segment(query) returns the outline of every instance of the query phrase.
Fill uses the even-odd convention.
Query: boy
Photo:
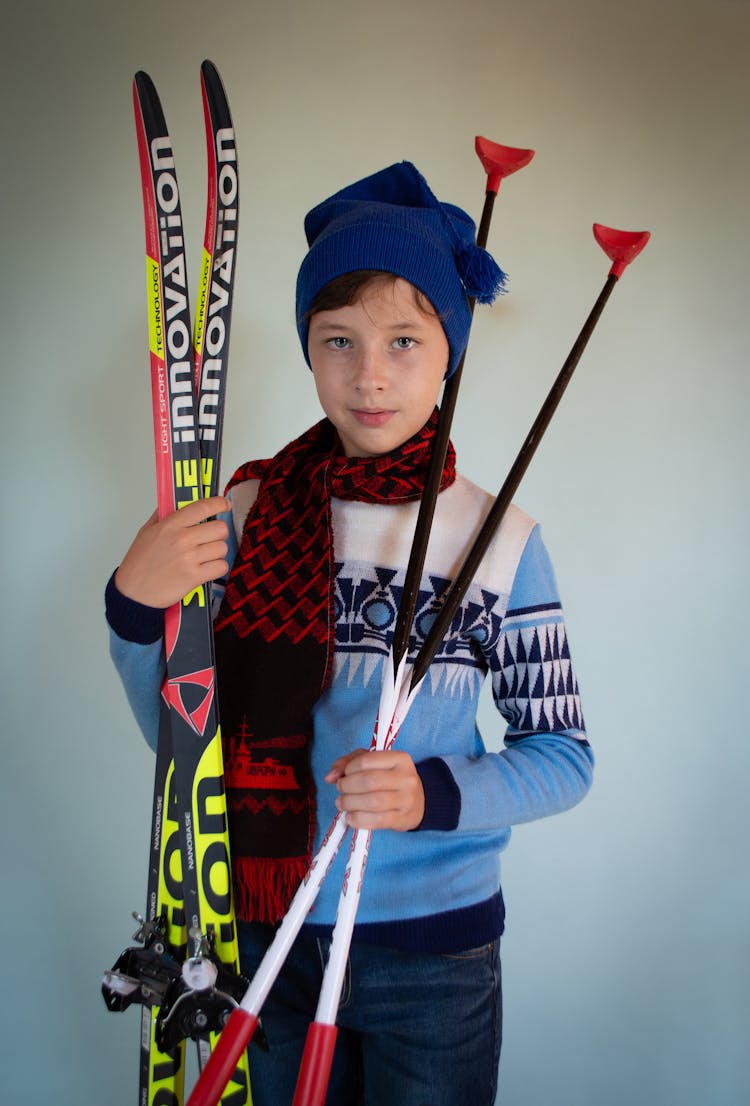
[[[486,555],[391,751],[367,752],[435,426],[435,406],[443,379],[454,371],[469,337],[469,297],[492,300],[503,277],[491,257],[475,245],[473,223],[459,208],[438,201],[412,165],[403,162],[344,189],[313,209],[304,221],[310,248],[297,277],[297,327],[326,418],[271,459],[242,467],[230,483],[228,497],[199,502],[141,530],[106,590],[113,652],[143,732],[155,744],[164,609],[201,582],[227,577],[214,627],[242,966],[252,976],[336,809],[356,828],[381,830],[374,836],[338,1019],[339,1029],[328,1102],[405,1106],[492,1106],[495,1100],[502,1022],[499,951],[504,915],[497,860],[513,825],[564,810],[579,801],[590,786],[592,767],[553,574],[535,523],[513,506]],[[255,1106],[291,1102],[307,1026],[313,1017],[346,858],[341,851],[262,1013],[270,1052],[252,1051],[252,1081]],[[412,656],[492,501],[457,473],[452,446],[446,460],[410,646]],[[488,670],[498,708],[508,724],[502,753],[486,753],[475,723],[478,693]]]

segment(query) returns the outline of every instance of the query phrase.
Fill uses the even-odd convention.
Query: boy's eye
[[[400,336],[394,340],[394,346],[398,349],[405,350],[412,349],[416,344],[415,339],[407,336]]]
[[[335,350],[342,350],[348,348],[350,344],[350,342],[348,338],[341,336],[335,336],[326,340],[326,345]]]

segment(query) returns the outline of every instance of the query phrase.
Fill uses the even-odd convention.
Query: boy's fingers
[[[215,496],[205,499],[199,499],[177,510],[172,517],[180,524],[186,526],[198,524],[229,509],[229,504],[224,496]]]
[[[344,761],[343,774],[350,778],[354,777],[361,773],[373,771],[385,771],[401,767],[406,756],[403,752],[392,750],[357,750],[339,761]]]
[[[339,793],[335,802],[336,809],[345,813],[348,824],[357,829],[368,829],[388,828],[402,831],[415,828],[422,820],[424,813],[424,791],[412,758],[401,750],[356,750],[335,761],[326,777],[327,782],[334,783]]]
[[[227,554],[227,545],[225,541],[221,540],[214,541],[202,544],[199,551],[200,561],[207,569],[209,563],[217,562],[224,562]]]
[[[355,758],[365,754],[367,750],[356,750],[336,759],[325,777],[326,782],[333,783],[339,779],[346,773],[349,763]]]
[[[399,782],[394,773],[387,770],[383,771],[376,769],[371,772],[367,771],[359,771],[352,774],[348,773],[341,777],[337,784],[339,792],[348,796],[361,795],[377,791],[387,792],[398,788]]]
[[[228,534],[227,524],[217,518],[203,523],[199,527],[193,528],[196,533],[190,535],[195,542],[202,547],[218,543],[222,543],[226,548],[226,541]]]
[[[221,559],[209,561],[202,563],[199,583],[205,584],[222,577],[228,572],[228,564],[226,560]]]
[[[393,790],[376,790],[360,794],[340,793],[337,797],[335,805],[338,810],[345,813],[348,824],[357,829],[374,829],[385,828],[402,831],[412,829],[419,825],[424,815],[424,794],[420,786]]]

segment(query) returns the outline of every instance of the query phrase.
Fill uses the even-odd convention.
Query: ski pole
[[[337,815],[331,824],[305,878],[300,886],[239,1007],[233,1011],[189,1098],[188,1106],[216,1106],[236,1063],[255,1032],[262,1007],[348,830],[344,816]],[[400,663],[392,664],[389,657],[384,667],[384,680],[378,717],[393,719],[398,699],[397,691],[403,691],[405,684],[406,651],[436,498],[438,493],[463,361],[463,356],[452,377],[445,385],[426,483],[420,505],[405,583],[394,640],[399,637]],[[528,164],[535,151],[502,146],[478,136],[474,146],[488,176],[485,201],[477,237],[478,244],[485,247],[495,198],[503,178]],[[421,509],[426,498],[433,501],[430,509]],[[377,723],[371,746],[376,747]],[[330,1071],[329,1063],[325,1077],[326,1087]],[[385,679],[389,672],[392,684]],[[391,657],[396,655],[392,644]],[[475,306],[470,299],[470,311]]]
[[[384,665],[381,699],[373,740],[374,749],[381,750],[390,748],[413,699],[406,687],[405,674],[409,640],[442,474],[466,354],[465,350],[456,370],[445,384],[427,478],[420,503],[390,655],[393,661]],[[335,1022],[373,832],[354,830],[331,943],[315,1017],[309,1028],[292,1106],[322,1106],[328,1085],[337,1030]],[[477,234],[477,245],[486,248],[495,198],[503,179],[528,164],[534,154],[533,150],[505,147],[478,136],[474,146],[487,175],[484,206]],[[472,297],[468,303],[473,316],[475,301]]]
[[[407,690],[405,683],[399,687],[405,665],[405,656],[385,702],[381,700],[377,748],[388,748],[392,745],[433,658],[495,532],[557,406],[616,282],[625,268],[644,247],[649,237],[648,232],[621,232],[595,224],[595,238],[613,262],[605,285],[534,424],[514,465],[438,616],[415,660]],[[335,1020],[372,831],[364,833],[355,830],[327,966],[315,1019],[308,1032],[293,1106],[323,1106],[330,1074],[336,1035]],[[382,713],[387,701],[393,705],[392,715]],[[382,726],[383,716],[391,718],[386,730]]]

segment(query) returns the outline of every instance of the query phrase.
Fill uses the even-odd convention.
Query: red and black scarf
[[[310,766],[312,708],[329,682],[335,645],[333,540],[330,497],[377,503],[397,503],[421,498],[437,417],[436,411],[422,430],[393,453],[372,458],[343,457],[335,428],[326,418],[283,449],[271,460],[251,462],[238,469],[227,488],[249,479],[260,479],[257,499],[249,513],[215,626],[215,634],[234,885],[239,917],[276,923],[284,914],[310,863],[315,824],[315,792]],[[455,479],[455,452],[449,446],[440,489]]]

